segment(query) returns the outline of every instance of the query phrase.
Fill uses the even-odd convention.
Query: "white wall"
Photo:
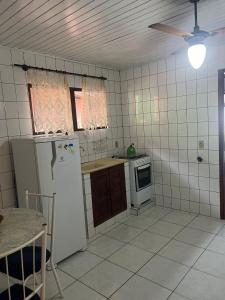
[[[218,165],[219,161],[218,144],[218,93],[217,88],[218,82],[217,73],[218,69],[225,68],[225,47],[220,47],[210,50],[206,61],[200,70],[196,72],[192,69],[184,56],[173,56],[165,60],[130,68],[121,72],[122,112],[121,111],[120,84],[119,72],[101,67],[79,63],[19,50],[0,47],[0,186],[0,207],[9,207],[15,205],[15,193],[13,181],[13,169],[9,143],[11,138],[31,134],[31,120],[27,93],[25,73],[19,68],[12,68],[12,63],[25,63],[31,65],[106,76],[110,80],[107,80],[109,123],[109,129],[96,131],[94,135],[88,136],[79,132],[81,145],[85,149],[81,151],[82,161],[88,161],[115,153],[115,141],[119,141],[119,152],[123,147],[123,134],[126,149],[130,142],[134,142],[140,152],[146,152],[152,157],[154,186],[156,200],[158,204],[188,211],[199,212],[206,215],[219,216],[219,172]],[[81,81],[79,77],[69,77],[68,80],[73,82],[77,88]],[[204,141],[205,150],[198,149],[198,140]],[[196,158],[200,154],[204,160],[202,164],[197,163]],[[103,144],[107,136],[107,147]],[[100,140],[103,145],[99,148]]]
[[[152,157],[153,169],[154,190],[157,204],[182,210],[200,213],[205,215],[219,217],[219,175],[218,126],[218,69],[225,68],[225,47],[219,47],[210,50],[205,63],[197,72],[189,65],[185,55],[172,56],[165,60],[130,68],[121,72],[122,112],[123,110],[124,142],[126,148],[133,141],[140,152],[146,152]],[[204,150],[199,150],[198,141],[204,141]],[[198,155],[203,156],[203,162],[199,164],[196,159]]]
[[[122,118],[120,90],[120,80],[119,71],[96,66],[69,61],[39,54],[15,49],[11,49],[4,47],[0,47],[0,208],[10,207],[16,205],[13,178],[13,172],[12,157],[10,149],[10,139],[22,136],[31,135],[32,131],[30,109],[28,100],[26,75],[24,71],[17,67],[12,67],[13,63],[23,64],[25,63],[29,65],[66,71],[100,76],[102,75],[108,78],[106,82],[108,106],[109,129],[99,130],[90,135],[86,135],[82,132],[79,132],[81,148],[82,161],[87,161],[103,157],[114,154],[114,149],[115,141],[119,142],[120,151],[123,147],[123,141]],[[81,87],[81,77],[68,76],[69,86]]]

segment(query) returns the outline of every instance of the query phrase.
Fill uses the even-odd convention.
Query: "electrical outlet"
[[[199,149],[203,150],[204,148],[204,142],[205,141],[201,140],[198,142],[199,148]]]

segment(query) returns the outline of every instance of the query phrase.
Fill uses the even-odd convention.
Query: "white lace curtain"
[[[81,101],[81,107],[80,120],[82,128],[87,129],[93,129],[101,127],[107,127],[108,123],[107,118],[106,92],[105,85],[103,80],[88,78],[83,78],[82,84]]]
[[[33,116],[34,128],[35,132],[43,132],[47,133],[51,131],[55,133],[59,130],[63,131],[61,132],[71,131],[73,127],[72,124],[71,106],[70,99],[69,88],[66,79],[64,75],[50,72],[34,70],[28,70],[28,81],[32,86],[31,91],[31,97]]]

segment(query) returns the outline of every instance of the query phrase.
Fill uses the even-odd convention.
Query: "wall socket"
[[[204,141],[202,140],[201,139],[198,143],[199,149],[203,150],[204,148]]]

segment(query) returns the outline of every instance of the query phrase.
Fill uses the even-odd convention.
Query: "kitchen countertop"
[[[102,158],[104,159],[100,159],[81,164],[81,172],[83,175],[98,171],[104,169],[121,164],[123,164],[127,162],[129,160],[124,159],[112,158]]]

